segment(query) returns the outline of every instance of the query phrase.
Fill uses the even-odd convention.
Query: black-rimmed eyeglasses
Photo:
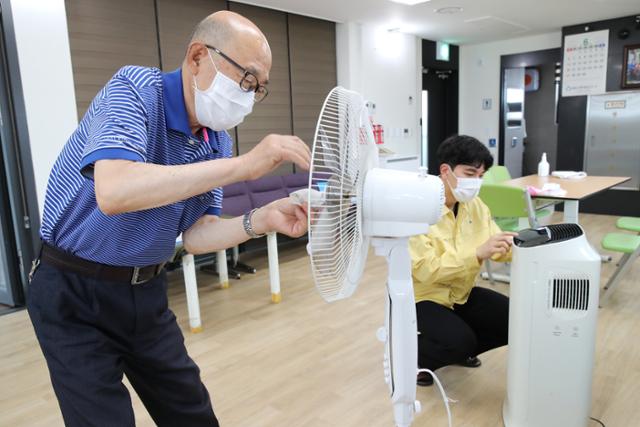
[[[240,65],[235,61],[215,47],[205,44],[207,48],[212,50],[243,73],[243,76],[239,83],[240,88],[244,91],[247,92],[253,91],[255,93],[254,98],[255,102],[258,103],[262,101],[268,94],[268,89],[264,86],[259,84],[257,77],[252,73]]]

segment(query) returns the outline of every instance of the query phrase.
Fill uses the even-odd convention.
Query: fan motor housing
[[[435,176],[422,174],[418,171],[414,172],[374,168],[366,174],[363,196],[364,234],[369,236],[384,237],[403,237],[427,233],[430,224],[434,224],[438,222],[442,214],[444,199],[444,187],[441,179]]]

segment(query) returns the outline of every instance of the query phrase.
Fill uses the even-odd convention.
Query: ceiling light
[[[449,44],[445,42],[437,41],[436,44],[436,60],[445,61],[449,61],[450,57],[450,48]]]
[[[430,1],[431,0],[390,0],[391,2],[398,3],[411,6]]]
[[[437,9],[435,9],[435,12],[441,14],[454,14],[459,13],[463,11],[463,7],[452,6],[450,7],[444,7]]]

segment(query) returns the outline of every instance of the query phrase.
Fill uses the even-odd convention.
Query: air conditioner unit
[[[540,228],[524,230],[514,239],[511,277],[507,382],[507,394],[503,407],[503,419],[505,427],[584,427],[588,425],[590,413],[600,272],[600,256],[589,243],[581,227],[576,224],[559,224]]]

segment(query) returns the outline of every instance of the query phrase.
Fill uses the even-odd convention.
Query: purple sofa
[[[287,197],[292,192],[307,187],[309,176],[307,172],[303,172],[281,176],[268,176],[252,181],[247,181],[228,185],[223,188],[223,198],[222,215],[227,216],[240,216],[254,208],[262,207],[275,200]]]

